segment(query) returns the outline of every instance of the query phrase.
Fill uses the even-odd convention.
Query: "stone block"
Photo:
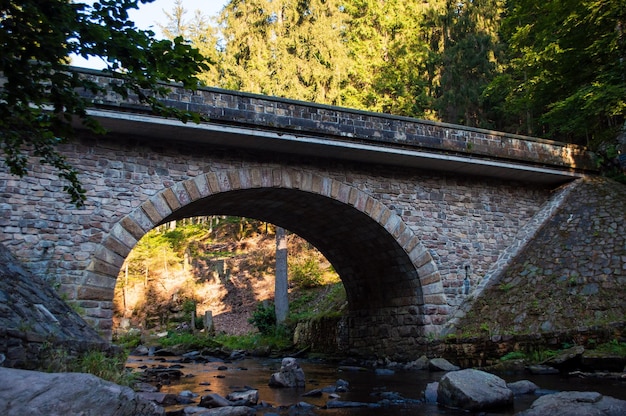
[[[77,289],[77,298],[80,300],[110,301],[113,297],[114,293],[114,289],[112,288],[89,286],[83,285]]]

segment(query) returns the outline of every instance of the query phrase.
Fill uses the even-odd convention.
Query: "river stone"
[[[595,392],[586,392],[571,391],[567,392],[561,392],[542,396],[533,402],[530,409],[517,414],[517,416],[569,416],[573,415],[580,416],[621,416],[626,414],[626,401],[618,399]]]
[[[514,396],[516,396],[534,393],[539,387],[534,383],[528,380],[522,380],[510,383],[507,383],[507,387],[513,392]]]
[[[444,375],[439,382],[437,402],[445,406],[466,409],[464,410],[476,411],[493,408],[508,406],[513,404],[513,392],[506,386],[506,382],[501,378],[489,373],[473,369],[466,369],[458,371],[450,372]]]
[[[259,395],[258,390],[252,389],[247,390],[239,392],[233,392],[227,395],[227,400],[238,403],[241,402],[245,406],[254,406],[258,403]]]
[[[424,355],[419,358],[418,359],[411,362],[405,364],[404,369],[409,371],[416,370],[423,370],[428,369],[429,363],[429,359]]]
[[[437,392],[439,384],[438,382],[430,382],[432,383],[428,383],[424,392],[424,399],[426,403],[436,403],[437,401]]]
[[[623,357],[617,354],[593,350],[586,350],[581,357],[581,365],[584,369],[596,371],[623,372],[626,365],[626,357]]]
[[[378,368],[374,371],[376,375],[386,376],[384,375],[394,375],[395,373],[395,371],[391,369],[383,368]]]
[[[201,397],[201,400],[199,404],[200,407],[208,408],[225,407],[233,405],[229,400],[216,393],[211,393]]]
[[[433,372],[444,371],[456,371],[461,368],[452,364],[444,358],[434,358],[429,361],[429,370]]]
[[[252,408],[245,406],[231,406],[225,407],[213,408],[209,409],[198,407],[188,407],[184,409],[184,415],[205,416],[253,416],[256,414],[256,410]]]
[[[128,387],[124,387],[101,379],[91,374],[75,373],[46,373],[16,369],[0,368],[0,413],[4,416],[65,416],[70,415],[93,416],[157,416],[165,415],[164,409],[156,404],[141,397]]]
[[[376,407],[376,405],[374,404],[362,402],[350,401],[331,400],[326,403],[326,408],[331,409],[349,408],[370,407]]]
[[[304,372],[297,362],[296,358],[288,357],[282,360],[280,371],[271,375],[269,386],[274,387],[285,387],[289,388],[300,387],[305,387],[305,377]]]
[[[559,374],[559,370],[553,367],[545,365],[531,365],[527,367],[527,368],[530,373],[534,375],[542,375]]]

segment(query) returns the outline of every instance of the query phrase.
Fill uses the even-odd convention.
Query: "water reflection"
[[[162,386],[161,392],[177,394],[184,390],[189,390],[199,395],[195,404],[199,403],[200,396],[215,392],[224,397],[234,391],[250,388],[259,390],[259,400],[269,404],[271,408],[257,411],[257,416],[269,413],[287,415],[287,407],[303,401],[317,407],[311,412],[306,414],[343,416],[402,415],[420,416],[425,415],[467,415],[471,413],[441,408],[435,404],[423,403],[423,393],[428,383],[438,381],[444,373],[432,373],[427,371],[397,372],[391,375],[379,375],[372,371],[341,371],[337,365],[307,360],[298,360],[304,371],[307,383],[304,389],[270,388],[268,384],[271,374],[280,370],[281,359],[246,359],[229,362],[218,361],[198,364],[192,363],[178,364],[180,357],[169,357],[165,360],[161,358],[131,356],[126,365],[136,371],[148,367],[180,365],[184,376],[178,381]],[[607,380],[572,378],[556,376],[533,376],[525,374],[499,374],[508,382],[526,379],[547,390],[594,391],[621,399],[626,399],[626,390],[620,380]],[[302,397],[308,391],[334,385],[339,378],[349,383],[349,392],[339,393],[341,401],[368,403],[374,408],[361,407],[355,408],[327,409],[323,408],[329,400],[329,395],[325,393],[318,397]],[[481,413],[487,415],[512,415],[528,408],[538,396],[529,395],[516,398],[514,407],[499,412]],[[384,402],[385,392],[395,392],[407,400],[403,402]],[[170,410],[183,407],[179,405],[166,408]]]

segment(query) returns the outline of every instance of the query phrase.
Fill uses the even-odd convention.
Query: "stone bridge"
[[[152,115],[132,97],[124,101],[113,94],[93,98],[94,106],[90,111],[109,131],[100,137],[79,129],[76,140],[59,148],[77,170],[88,195],[84,209],[71,205],[55,172],[32,160],[29,175],[22,180],[9,174],[4,167],[0,173],[0,241],[30,269],[82,308],[85,319],[106,337],[111,336],[115,281],[126,256],[147,231],[161,224],[190,216],[229,215],[260,219],[293,231],[315,245],[333,265],[345,285],[349,307],[343,347],[365,355],[408,355],[430,336],[437,336],[467,296],[505,269],[558,205],[569,183],[593,172],[592,158],[584,149],[550,141],[452,125],[209,88],[190,92],[173,85],[167,104],[204,114],[209,121],[186,124]],[[78,70],[99,83],[111,82],[103,72]]]

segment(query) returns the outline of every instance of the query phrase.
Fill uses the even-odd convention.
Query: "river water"
[[[400,415],[420,416],[425,415],[467,415],[471,413],[438,407],[436,404],[423,402],[424,392],[428,383],[438,381],[444,373],[432,373],[428,371],[396,371],[389,375],[380,375],[372,371],[341,371],[338,365],[303,359],[298,360],[306,376],[306,387],[301,389],[272,388],[267,385],[272,374],[280,370],[281,359],[248,358],[231,362],[186,363],[180,364],[180,357],[152,357],[130,356],[126,366],[136,371],[157,366],[178,368],[184,374],[181,379],[161,387],[161,392],[178,394],[185,389],[196,393],[195,404],[199,403],[200,396],[215,392],[225,398],[230,392],[253,388],[259,391],[259,402],[263,401],[272,406],[258,411],[256,415],[273,414],[288,415],[287,407],[303,401],[317,407],[305,414],[343,416]],[[558,375],[538,376],[527,374],[497,374],[508,382],[523,380],[533,381],[543,390],[570,391],[595,391],[626,401],[625,381],[590,378],[567,377]],[[334,385],[340,378],[350,384],[347,392],[339,393],[341,401],[368,403],[379,407],[365,407],[330,409],[323,408],[329,400],[327,392],[319,397],[302,397],[308,391]],[[528,408],[538,395],[516,396],[514,407],[502,411],[482,414],[489,415],[512,415]],[[383,405],[379,404],[390,391],[396,393],[406,400]],[[177,405],[165,408],[172,411],[185,406]]]

